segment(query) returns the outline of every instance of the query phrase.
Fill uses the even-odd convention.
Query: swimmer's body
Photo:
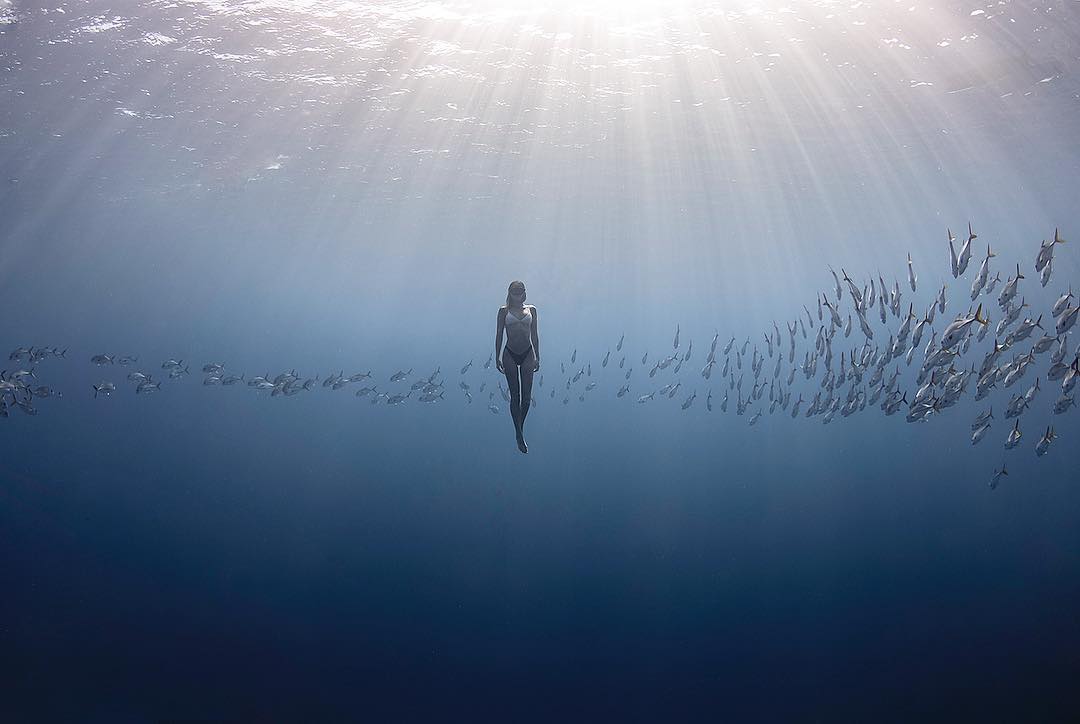
[[[496,367],[506,376],[510,395],[510,412],[514,424],[518,448],[523,453],[527,453],[528,449],[523,436],[523,424],[530,406],[533,377],[540,365],[537,310],[535,306],[524,304],[526,294],[524,282],[514,281],[509,285],[506,305],[498,309],[495,343]],[[501,349],[504,330],[506,334],[506,346]]]

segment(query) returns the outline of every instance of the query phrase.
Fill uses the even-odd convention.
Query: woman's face
[[[524,301],[526,294],[524,286],[516,286],[510,288],[509,292],[512,299],[518,302]]]

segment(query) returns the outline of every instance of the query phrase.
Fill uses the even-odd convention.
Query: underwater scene
[[[425,0],[0,0],[0,520],[0,721],[1058,722],[1080,718],[1080,6],[1075,0],[925,3],[872,0]]]

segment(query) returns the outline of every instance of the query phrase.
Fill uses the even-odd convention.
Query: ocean
[[[1068,386],[1080,336],[1066,318],[1080,292],[1080,5],[1076,2],[949,3],[807,2],[197,0],[0,2],[0,408],[0,721],[732,721],[1076,721],[1080,664],[1080,422]],[[498,312],[516,278],[535,307],[540,362],[524,432],[529,453],[518,452],[504,379],[493,363]],[[988,410],[990,430],[974,445],[972,421]],[[960,343],[941,347],[947,325],[964,321]],[[988,283],[972,292],[989,249]],[[951,272],[966,245],[967,270]]]

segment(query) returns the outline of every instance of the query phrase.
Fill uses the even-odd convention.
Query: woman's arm
[[[532,311],[531,340],[534,351],[535,361],[535,366],[534,371],[539,370],[540,356],[538,332],[538,314],[535,306],[533,306]]]
[[[503,372],[500,350],[502,343],[502,338],[504,329],[506,308],[501,306],[497,314],[497,319],[495,341],[495,350],[494,357],[498,371]]]

